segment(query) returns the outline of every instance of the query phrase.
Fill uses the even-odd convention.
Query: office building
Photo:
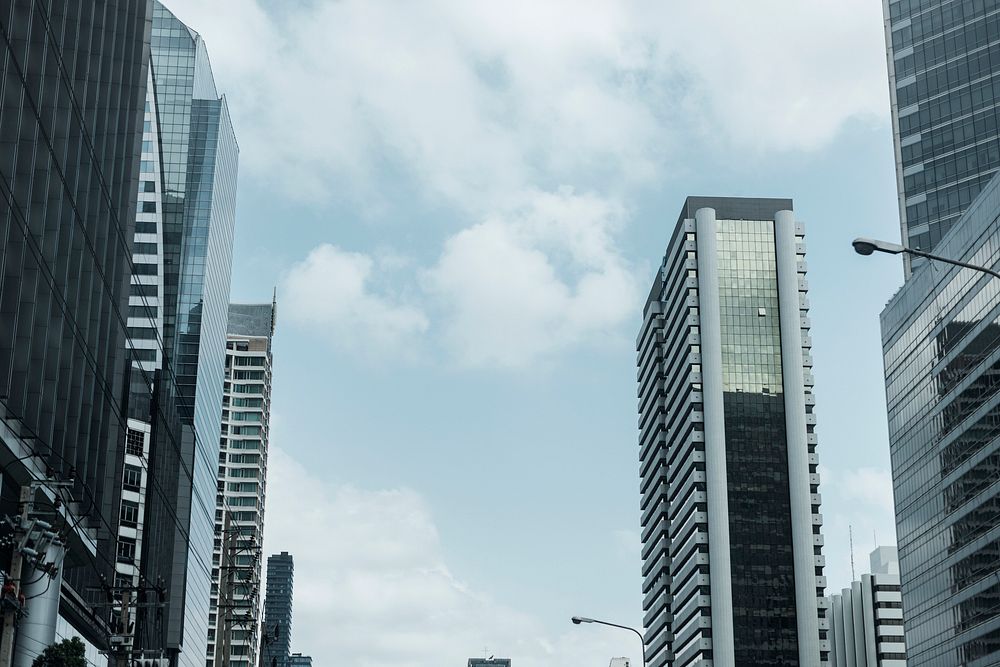
[[[77,631],[89,643],[88,652],[107,647],[107,623],[92,613],[101,577],[112,578],[122,463],[119,444],[124,439],[125,421],[120,412],[126,372],[126,332],[123,324],[128,292],[145,85],[148,64],[150,8],[146,2],[96,0],[92,2],[9,0],[3,3],[0,105],[0,463],[4,493],[0,515],[17,515],[18,486],[54,475],[34,489],[35,506],[51,522],[54,499],[63,497],[57,521],[64,530],[66,559],[61,560],[62,547],[54,546],[41,557],[58,563],[60,573],[52,578],[36,573],[30,562],[25,565],[24,592],[32,599],[32,616],[19,625],[15,665],[30,665],[39,643],[50,644],[59,632]],[[0,549],[3,570],[11,563],[9,545]]]
[[[820,502],[804,249],[803,226],[795,220],[790,199],[688,197],[683,206],[647,300],[637,344],[643,602],[647,665],[653,667],[699,665],[818,665],[827,655]]]
[[[261,549],[264,523],[271,384],[271,344],[274,330],[276,308],[274,302],[265,304],[231,304],[229,310],[224,391],[215,516],[215,550],[213,554],[213,580],[206,666],[251,667],[257,665],[258,636],[255,630],[260,625]]]
[[[1000,2],[996,0],[883,0],[889,79],[902,239],[906,245],[928,251],[933,250],[1000,166],[1000,38]],[[907,277],[910,273],[910,255],[904,255]]]
[[[467,667],[511,667],[511,660],[508,658],[498,658],[491,657],[487,658],[468,658]]]
[[[292,653],[288,659],[288,667],[312,667],[312,657],[303,655],[300,653]]]
[[[203,667],[207,644],[215,518],[215,502],[233,236],[238,150],[225,99],[216,89],[204,40],[157,1],[152,9],[151,44],[138,178],[138,207],[134,233],[134,264],[127,308],[131,353],[128,432],[121,442],[126,452],[116,584],[155,589],[165,605],[154,613],[137,610],[134,649],[164,653],[176,666]]]
[[[1000,418],[1000,324],[1000,281],[982,273],[941,263],[930,263],[916,268],[908,281],[890,300],[881,316],[889,431],[907,659],[908,665],[983,665],[1000,663],[1000,530],[996,508],[1000,506],[1000,488],[995,484],[1000,442],[996,437]],[[935,249],[936,254],[996,270],[1000,252],[1000,179],[992,180]]]
[[[270,556],[267,561],[266,592],[264,611],[264,625],[261,632],[268,634],[269,641],[265,641],[263,652],[264,665],[268,667],[288,667],[288,658],[290,654],[291,637],[294,569],[293,557],[287,551]]]
[[[850,588],[843,589],[840,594],[832,595],[829,601],[829,633],[830,651],[829,662],[831,667],[905,667],[906,661],[899,573],[897,553],[895,547],[879,547],[870,554],[871,573],[862,575],[860,580],[853,581]]]

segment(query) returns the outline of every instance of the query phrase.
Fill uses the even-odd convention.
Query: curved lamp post
[[[907,254],[962,267],[988,274],[1000,279],[1000,273],[988,268],[936,255],[897,244],[867,238],[859,237],[851,243],[858,254],[866,256],[871,255],[875,252],[880,252],[888,254]]]
[[[640,631],[632,627],[590,618],[577,616],[573,616],[571,620],[573,624],[578,625],[582,623],[594,623],[631,631],[639,637],[642,649],[642,661],[643,667],[646,666],[645,646],[644,637]]]

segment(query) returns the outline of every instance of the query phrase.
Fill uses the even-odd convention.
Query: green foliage
[[[54,644],[45,649],[43,653],[36,657],[31,667],[87,667],[85,655],[85,645],[77,636]]]

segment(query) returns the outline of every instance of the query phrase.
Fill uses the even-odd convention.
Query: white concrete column
[[[831,651],[829,660],[831,667],[847,667],[845,653],[844,627],[844,601],[842,596],[832,596],[832,603],[829,608],[830,611],[829,636]]]
[[[871,575],[862,575],[861,586],[862,590],[864,635],[864,644],[867,663],[869,667],[878,667],[876,627],[874,616],[874,583]]]
[[[26,568],[27,573],[22,576],[22,590],[25,596],[27,615],[21,619],[17,631],[13,663],[13,667],[30,667],[35,658],[55,642],[63,566],[64,546],[58,542],[54,542],[47,549],[43,559],[47,562],[53,562],[58,570],[56,576],[51,578],[32,568]]]
[[[717,226],[714,208],[702,208],[695,213],[698,278],[699,316],[706,458],[707,502],[712,626],[713,664],[719,667],[733,667],[735,663],[729,522],[725,424],[724,419],[720,302],[718,269]]]
[[[860,581],[854,581],[852,584],[852,591],[853,605],[852,603],[854,632],[855,640],[854,644],[856,659],[856,663],[857,667],[869,667],[867,663],[867,653],[865,647],[864,606],[862,590]],[[878,667],[874,665],[872,667]]]
[[[844,664],[848,667],[858,667],[857,661],[856,642],[854,627],[854,604],[853,593],[851,588],[842,589],[842,598],[843,624],[845,640]]]
[[[799,661],[801,667],[818,667],[820,663],[820,649],[809,468],[799,290],[794,213],[786,210],[775,214],[775,237],[783,384],[789,484]]]

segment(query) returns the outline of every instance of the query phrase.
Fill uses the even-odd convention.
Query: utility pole
[[[109,654],[110,667],[128,667],[132,649],[131,624],[131,591],[123,590],[121,597],[121,608],[118,623],[112,638],[112,645]]]
[[[0,635],[0,667],[11,667],[12,663],[17,616],[23,611],[17,596],[21,593],[21,581],[23,562],[19,539],[28,520],[32,495],[32,485],[21,486],[19,497],[19,521],[15,529],[10,571],[8,578],[4,585],[2,605],[4,610],[2,635]],[[6,585],[8,581],[12,584],[13,590]]]

